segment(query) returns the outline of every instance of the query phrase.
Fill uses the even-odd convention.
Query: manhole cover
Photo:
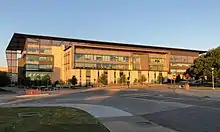
[[[136,122],[137,124],[142,125],[151,125],[152,123],[148,121],[144,121],[142,122]]]
[[[23,113],[18,113],[18,116],[21,117],[30,117],[37,116],[41,117],[41,114],[37,112],[21,112]]]

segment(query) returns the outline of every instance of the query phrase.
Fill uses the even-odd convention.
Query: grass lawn
[[[109,132],[109,130],[105,128],[105,126],[101,124],[98,120],[89,114],[81,110],[77,109],[61,107],[20,107],[18,108],[0,108],[0,132]],[[32,112],[32,114],[29,113]],[[20,115],[22,114],[23,116]]]

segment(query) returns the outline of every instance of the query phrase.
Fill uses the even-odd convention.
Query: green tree
[[[0,72],[0,86],[5,86],[9,84],[10,82],[10,78],[8,77],[6,72]]]
[[[107,74],[104,73],[103,72],[98,80],[98,82],[104,85],[107,85],[108,83],[108,78]]]
[[[198,78],[204,79],[205,75],[206,77],[207,75],[208,79],[211,79],[212,73],[212,68],[214,68],[214,74],[215,78],[220,78],[220,46],[214,49],[209,50],[207,53],[200,56],[196,59],[194,60],[194,64],[189,68],[185,71],[191,76],[189,77],[194,77],[196,79],[200,79]]]
[[[145,82],[146,82],[147,78],[145,77],[146,76],[142,74],[139,79],[138,82],[142,84]]]
[[[42,84],[42,85],[46,85],[46,86],[51,84],[51,80],[49,75],[48,74],[44,76],[43,76],[41,80]]]
[[[135,78],[133,84],[137,84],[138,83],[138,79],[136,78]]]
[[[121,78],[117,78],[119,79],[117,80],[119,84],[126,84],[127,79],[126,78],[125,74],[122,73],[120,77]]]
[[[180,82],[181,80],[181,76],[178,74],[176,77],[176,82]]]
[[[158,83],[162,84],[161,83],[163,82],[163,78],[162,74],[159,74],[157,78]]]
[[[26,77],[24,81],[25,81],[25,86],[30,87],[31,85],[31,78],[30,77]]]
[[[76,85],[77,83],[77,79],[73,74],[71,81],[72,86],[73,85]]]

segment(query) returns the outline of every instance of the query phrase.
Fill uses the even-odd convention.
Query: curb
[[[51,94],[38,94],[36,95],[24,95],[14,96],[17,98],[21,98],[34,97],[40,97],[49,96]]]

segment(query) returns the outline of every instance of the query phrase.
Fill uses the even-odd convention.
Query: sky
[[[106,41],[120,42],[158,46],[207,50],[216,47],[220,45],[220,0],[18,0],[1,0],[0,5],[0,66],[6,66],[5,50],[14,32],[57,36]]]

